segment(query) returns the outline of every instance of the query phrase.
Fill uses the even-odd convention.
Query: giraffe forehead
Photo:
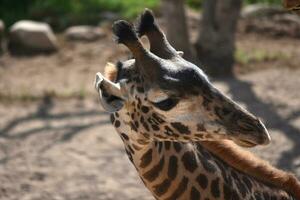
[[[193,65],[179,64],[175,64],[177,65],[173,65],[167,66],[167,68],[163,70],[161,70],[155,83],[159,86],[160,89],[171,92],[175,92],[181,94],[188,94],[199,93],[199,91],[201,91],[203,86],[209,86],[210,84],[207,78],[204,74],[201,69]]]
[[[189,94],[202,93],[201,91],[203,86],[209,87],[210,83],[207,77],[201,69],[193,64],[186,61],[167,61],[151,80],[145,76],[145,74],[141,73],[140,67],[141,63],[137,63],[135,59],[131,59],[119,63],[117,67],[112,68],[113,70],[109,68],[107,69],[113,72],[113,75],[117,74],[117,80],[115,81],[120,81],[122,79],[127,79],[130,83],[138,84],[142,82],[147,85],[147,92],[149,88],[150,89],[155,89],[156,94],[153,93],[153,95],[162,96],[163,91],[168,93],[183,94]],[[133,77],[142,77],[142,80],[139,80]]]

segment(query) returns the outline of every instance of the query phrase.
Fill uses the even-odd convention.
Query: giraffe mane
[[[256,156],[250,152],[243,149],[238,146],[231,141],[227,140],[222,140],[218,141],[201,141],[201,143],[205,148],[218,157],[226,163],[236,169],[260,181],[275,187],[283,189],[300,200],[300,183],[297,179],[294,174],[283,171],[271,166],[268,162],[261,159]]]

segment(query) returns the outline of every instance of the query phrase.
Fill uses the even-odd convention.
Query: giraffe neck
[[[206,142],[182,142],[160,141],[155,141],[151,132],[143,132],[134,117],[142,114],[134,111],[132,113],[126,112],[115,113],[115,115],[111,115],[111,121],[117,130],[123,141],[129,158],[135,167],[146,186],[158,200],[167,199],[176,199],[180,200],[193,199],[215,199],[221,198],[222,199],[266,199],[269,197],[288,199],[293,199],[288,193],[277,188],[285,188],[280,186],[276,187],[270,186],[271,184],[266,184],[255,176],[240,168],[231,165],[231,161],[218,151],[212,151],[214,148]],[[237,151],[236,158],[241,158]]]
[[[165,199],[169,200],[180,199],[190,199],[194,200],[207,199],[262,199],[270,199],[274,198],[293,199],[289,194],[284,191],[261,182],[254,178],[243,173],[229,165],[206,149],[199,143],[184,143],[165,141],[166,142],[155,141],[142,144],[128,139],[124,139],[122,135],[126,151],[130,159],[137,170],[142,180],[147,187],[157,199]]]

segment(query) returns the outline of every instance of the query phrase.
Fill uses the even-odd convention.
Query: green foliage
[[[84,23],[95,24],[99,22],[101,12],[108,11],[114,12],[126,18],[133,18],[146,7],[153,9],[157,8],[160,0],[20,0],[0,0],[0,19],[3,19],[8,26],[20,19],[31,19],[47,21],[49,23],[57,29],[60,29],[72,24],[82,24]]]
[[[32,2],[32,0],[23,0],[19,1],[15,0],[1,0],[0,3],[0,19],[4,20],[5,23],[9,25],[15,22],[17,18],[18,19],[22,19],[27,18],[28,8],[29,10],[30,5]]]
[[[188,6],[194,9],[201,9],[203,1],[204,0],[187,0],[187,2]]]
[[[282,0],[246,0],[245,3],[248,4],[262,3],[269,4],[276,4],[281,5],[282,4]]]
[[[244,3],[245,5],[250,4],[255,4],[259,3],[266,4],[275,4],[280,5],[282,4],[282,0],[244,0]],[[202,5],[204,0],[186,0],[188,6],[194,9],[197,9],[198,10],[202,8]]]
[[[100,17],[101,12],[108,11],[114,12],[126,18],[133,18],[146,7],[153,9],[157,8],[161,0],[0,0],[0,19],[3,19],[8,26],[21,19],[27,19],[42,20],[48,22],[56,29],[61,29],[73,24],[96,24],[101,20]],[[281,0],[244,0],[244,4],[260,3],[281,4]],[[187,4],[194,9],[201,9],[204,0],[186,0]]]

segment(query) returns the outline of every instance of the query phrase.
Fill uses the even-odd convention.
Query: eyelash
[[[178,101],[177,99],[168,98],[159,102],[155,102],[155,104],[153,101],[153,105],[161,110],[165,111],[169,111],[170,110],[177,105]]]

